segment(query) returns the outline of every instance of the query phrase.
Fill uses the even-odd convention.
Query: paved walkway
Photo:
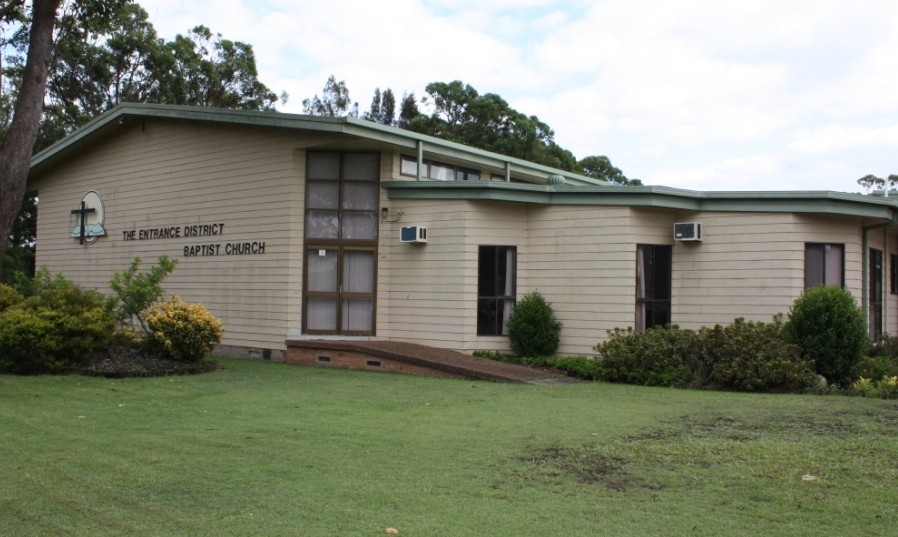
[[[288,343],[292,346],[360,352],[371,356],[398,361],[466,377],[480,379],[519,383],[542,384],[563,384],[577,382],[577,379],[565,375],[556,371],[546,370],[481,358],[454,351],[405,342],[390,341],[330,340],[293,340]]]

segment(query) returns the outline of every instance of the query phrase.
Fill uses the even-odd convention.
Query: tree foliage
[[[877,189],[885,189],[886,187],[890,190],[897,186],[898,186],[898,175],[894,174],[890,174],[886,179],[881,178],[872,174],[867,174],[857,180],[857,184],[864,188],[865,192],[868,193],[872,190]]]
[[[303,110],[304,114],[331,117],[358,117],[358,104],[351,101],[348,89],[344,81],[337,82],[333,74],[328,79],[322,91],[322,96],[315,95],[311,98],[303,99]]]
[[[384,125],[392,126],[395,125],[396,103],[395,97],[390,87],[382,92],[376,87],[369,111],[364,114],[363,119]]]
[[[431,115],[420,114],[409,122],[406,128],[415,131],[498,153],[570,171],[578,171],[577,161],[571,152],[560,147],[554,141],[554,131],[536,116],[528,116],[514,109],[498,95],[493,93],[481,94],[470,85],[457,80],[452,82],[433,82],[426,86],[426,94],[421,103],[432,105]]]
[[[399,115],[396,126],[407,129],[413,120],[417,117],[421,115],[414,93],[404,93],[400,105]]]
[[[625,176],[621,170],[613,165],[607,156],[589,156],[577,161],[582,174],[593,178],[603,180],[615,185],[625,185],[638,186],[643,184],[639,179],[630,179]]]

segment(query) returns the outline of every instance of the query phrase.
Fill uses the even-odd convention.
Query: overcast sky
[[[894,0],[606,0],[599,1],[493,0],[139,0],[162,38],[170,39],[201,23],[227,38],[253,45],[261,80],[273,90],[290,94],[288,103],[277,107],[283,112],[302,113],[302,100],[320,92],[329,74],[345,82],[362,112],[368,110],[375,87],[422,96],[428,82],[461,80],[483,93],[497,93],[519,112],[537,116],[555,130],[557,143],[578,156],[605,155],[629,177],[651,184],[701,190],[819,190],[860,191],[855,180],[869,173],[884,177],[898,172],[898,3]]]

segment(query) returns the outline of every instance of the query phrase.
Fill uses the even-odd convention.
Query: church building
[[[614,186],[595,179],[364,120],[162,105],[121,104],[33,158],[28,188],[38,192],[37,265],[108,294],[110,278],[139,256],[147,266],[166,255],[178,265],[163,284],[167,292],[204,305],[225,324],[221,354],[281,359],[290,342],[317,339],[403,341],[465,352],[510,349],[505,323],[517,299],[536,289],[549,301],[562,324],[560,353],[586,355],[615,328],[641,329],[672,323],[686,329],[730,323],[736,318],[765,321],[787,310],[806,287],[819,284],[841,285],[850,290],[866,313],[871,337],[898,331],[898,205],[891,197],[830,192],[702,192],[655,186]]]

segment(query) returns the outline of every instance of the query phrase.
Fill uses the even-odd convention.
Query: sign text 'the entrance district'
[[[123,231],[123,240],[127,241],[219,236],[224,234],[225,223],[213,223],[211,224],[196,224],[180,226],[171,226],[155,228],[146,228],[127,230]],[[211,243],[187,245],[183,246],[183,257],[229,255],[256,255],[265,253],[265,241],[254,241],[252,242]]]

